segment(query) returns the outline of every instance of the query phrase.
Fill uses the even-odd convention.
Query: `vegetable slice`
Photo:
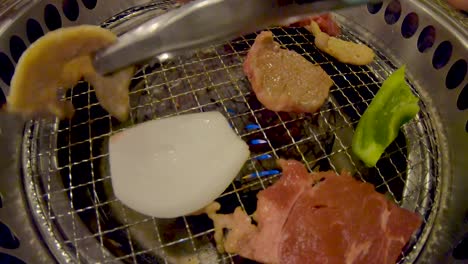
[[[309,31],[313,34],[315,38],[314,42],[317,47],[322,51],[332,56],[339,61],[343,63],[355,65],[366,65],[370,63],[374,60],[375,54],[373,50],[366,45],[343,40],[329,35],[321,30],[319,26],[315,21],[311,21],[311,24],[305,27]]]
[[[374,167],[384,151],[397,136],[401,126],[409,121],[418,113],[419,109],[418,103],[419,99],[412,93],[410,88],[405,81],[405,67],[404,65],[385,80],[382,86],[369,106],[362,116],[355,131],[352,142],[352,151],[369,167]]]
[[[26,115],[47,114],[53,114],[61,119],[73,117],[74,109],[71,101],[60,100],[58,94],[59,90],[64,92],[79,81],[82,77],[93,85],[98,99],[103,107],[112,115],[124,122],[128,117],[130,108],[128,91],[130,82],[135,68],[132,66],[117,72],[109,76],[101,76],[94,70],[90,56],[99,49],[106,47],[117,41],[117,36],[109,30],[93,25],[80,25],[59,29],[49,32],[31,45],[22,55],[16,67],[11,83],[10,93],[7,99],[7,111]]]

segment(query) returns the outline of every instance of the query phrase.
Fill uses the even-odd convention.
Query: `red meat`
[[[326,14],[319,15],[308,18],[292,24],[289,26],[294,27],[302,27],[310,25],[311,21],[312,20],[316,22],[319,26],[321,30],[321,31],[326,33],[330,36],[335,36],[335,37],[341,34],[341,28],[336,22],[333,17],[330,13],[326,13]]]
[[[280,160],[280,164],[283,169],[283,175],[276,183],[258,194],[257,210],[255,214],[256,226],[248,221],[231,221],[226,227],[237,234],[227,239],[232,244],[236,245],[236,253],[244,257],[265,263],[380,263],[395,263],[408,240],[421,224],[420,215],[399,207],[374,190],[373,185],[355,180],[348,174],[337,175],[333,172],[324,172],[309,174],[301,162]],[[243,211],[236,209],[237,218],[242,219],[248,216]]]
[[[389,201],[381,194],[376,192],[371,184],[360,182],[345,174],[339,176],[335,174],[322,175],[323,181],[302,193],[295,204],[282,231],[282,240],[280,248],[280,263],[371,263],[392,264],[396,262],[403,248],[413,233],[421,225],[421,218],[417,214],[401,208]]]

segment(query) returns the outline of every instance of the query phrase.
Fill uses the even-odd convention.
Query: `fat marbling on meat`
[[[277,112],[281,111],[288,112],[307,112],[312,113],[317,111],[324,103],[328,97],[330,88],[334,83],[324,70],[318,65],[313,64],[296,52],[281,48],[279,44],[273,40],[273,34],[269,31],[264,31],[259,34],[249,52],[243,66],[244,72],[247,76],[250,82],[258,100],[268,109]]]
[[[338,175],[332,171],[309,174],[302,163],[292,160],[280,160],[279,163],[283,169],[283,175],[276,183],[258,194],[257,210],[254,215],[257,225],[252,224],[247,215],[239,207],[232,215],[222,215],[224,227],[229,230],[223,245],[237,245],[226,251],[264,263],[395,263],[403,248],[421,224],[420,215],[399,207],[386,199],[384,195],[377,193],[371,184],[358,181],[346,173]]]

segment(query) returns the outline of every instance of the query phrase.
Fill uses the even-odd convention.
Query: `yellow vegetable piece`
[[[127,68],[106,77],[100,75],[94,70],[90,57],[94,52],[111,44],[117,40],[116,34],[97,26],[85,25],[63,28],[48,33],[32,44],[22,55],[17,65],[12,79],[10,93],[7,99],[7,110],[27,115],[42,114],[52,114],[62,119],[72,117],[74,110],[70,101],[60,101],[57,93],[60,88],[67,89],[76,84],[82,77],[93,85],[98,99],[104,109],[121,121],[127,120],[129,111],[129,102],[128,87],[134,71],[133,67]]]
[[[372,49],[363,44],[359,44],[332,37],[325,33],[321,31],[319,26],[315,21],[311,21],[310,25],[306,26],[306,29],[312,33],[315,38],[314,42],[317,47],[322,51],[332,56],[339,61],[343,63],[351,64],[356,65],[365,65],[370,63],[374,60],[375,55]]]
[[[94,88],[96,96],[99,101],[101,106],[113,116],[119,120],[124,121],[128,118],[129,112],[129,99],[128,88],[134,72],[134,67],[129,67],[105,77],[97,73],[92,66],[92,61],[90,56],[82,56],[72,61],[65,66],[62,76],[62,81],[68,81],[66,88],[73,85],[82,77],[91,84]]]

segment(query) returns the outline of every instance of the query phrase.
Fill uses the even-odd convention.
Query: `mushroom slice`
[[[71,27],[59,29],[48,33],[32,44],[22,55],[16,67],[12,80],[9,95],[7,99],[7,110],[11,112],[18,112],[26,115],[45,114],[53,114],[61,119],[72,117],[74,110],[70,101],[61,101],[58,95],[60,89],[68,89],[75,84],[83,77],[93,85],[101,105],[112,115],[122,121],[127,118],[129,109],[128,88],[134,69],[133,67],[127,68],[108,76],[100,76],[93,68],[90,56],[96,51],[113,43],[117,40],[117,36],[110,31],[97,26],[86,25]]]

